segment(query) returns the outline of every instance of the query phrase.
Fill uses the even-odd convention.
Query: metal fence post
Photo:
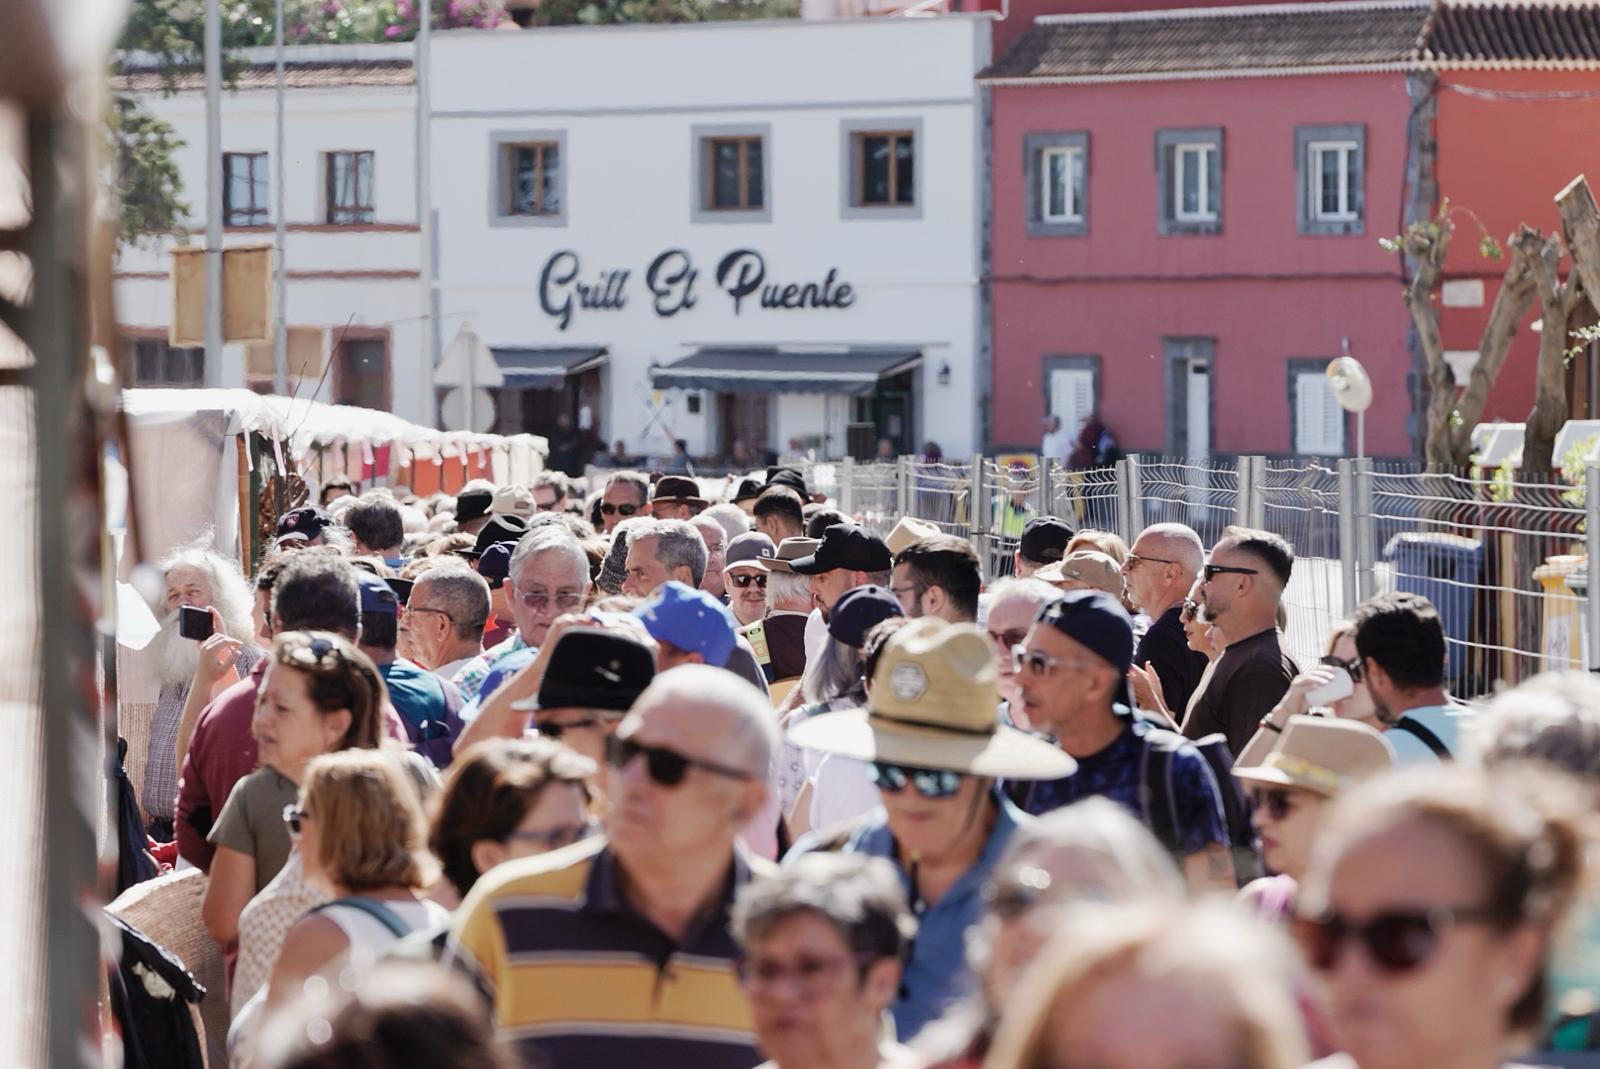
[[[837,499],[840,510],[848,517],[853,518],[855,514],[854,503],[854,489],[855,463],[853,457],[846,456],[836,464]]]
[[[1355,480],[1356,489],[1354,522],[1357,534],[1356,542],[1357,552],[1357,594],[1358,602],[1371,598],[1376,592],[1375,553],[1375,520],[1373,516],[1373,472],[1371,460],[1364,458],[1357,461]]]
[[[1035,508],[1038,515],[1051,515],[1054,511],[1052,458],[1041,455],[1037,469],[1036,500]]]
[[[1338,479],[1338,525],[1342,596],[1345,616],[1352,614],[1360,601],[1358,590],[1358,551],[1356,475],[1356,460],[1343,458],[1337,461]]]
[[[993,507],[988,484],[984,457],[981,453],[972,455],[970,477],[969,520],[972,540],[979,560],[982,581],[987,584],[991,571],[989,556],[990,543],[989,530]]]
[[[895,521],[902,517],[912,514],[913,505],[912,498],[912,488],[911,455],[901,455],[896,459]]]
[[[1242,455],[1236,458],[1235,467],[1235,524],[1246,527],[1251,526],[1251,500],[1254,494],[1252,478],[1252,457]]]
[[[1137,455],[1131,455],[1126,458],[1126,472],[1119,471],[1119,488],[1127,504],[1128,525],[1124,537],[1130,546],[1146,526],[1143,512],[1142,471],[1140,459]]]
[[[1236,459],[1236,484],[1237,488],[1236,521],[1239,525],[1254,529],[1262,529],[1265,525],[1265,498],[1260,489],[1265,477],[1266,467],[1265,456],[1242,456]]]
[[[1590,671],[1600,671],[1600,592],[1597,588],[1600,578],[1596,568],[1596,554],[1588,552],[1585,613],[1586,634],[1585,638],[1586,666]],[[1593,540],[1600,532],[1600,453],[1587,458],[1585,473],[1585,547],[1594,545]]]
[[[1130,463],[1127,458],[1115,460],[1113,470],[1115,483],[1114,506],[1118,533],[1130,546],[1137,536],[1134,526],[1134,517],[1133,508],[1128,495],[1131,480],[1129,472]]]

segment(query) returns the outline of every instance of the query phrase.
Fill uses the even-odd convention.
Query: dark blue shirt
[[[1143,759],[1153,725],[1124,716],[1126,726],[1113,742],[1095,754],[1077,757],[1078,771],[1066,778],[1035,783],[1026,795],[1024,809],[1037,816],[1092,796],[1103,796],[1122,805],[1148,826],[1150,821],[1141,798],[1141,781],[1147,768],[1160,769],[1159,758]],[[1209,765],[1192,744],[1182,743],[1171,755],[1172,798],[1179,822],[1179,852],[1186,857],[1212,843],[1229,845],[1220,791]]]

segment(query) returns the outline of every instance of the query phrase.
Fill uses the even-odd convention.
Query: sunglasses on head
[[[1250,790],[1249,795],[1252,806],[1257,810],[1265,811],[1274,821],[1282,821],[1292,812],[1296,804],[1296,800],[1292,792],[1283,788],[1274,788],[1266,789],[1259,788]]]
[[[732,779],[747,780],[755,778],[742,770],[682,754],[670,748],[650,746],[636,742],[631,738],[622,738],[612,735],[607,738],[607,760],[613,768],[620,770],[627,766],[635,757],[644,756],[649,777],[658,785],[670,787],[681,784],[690,768],[696,768]]]
[[[883,791],[896,794],[904,791],[909,784],[924,798],[934,800],[949,798],[959,790],[962,777],[961,773],[949,770],[935,770],[875,761],[870,764],[870,775],[876,786]]]
[[[1348,673],[1353,681],[1358,683],[1362,681],[1362,663],[1359,657],[1346,662],[1335,656],[1329,655],[1320,658],[1319,664],[1342,669]]]
[[[1347,943],[1359,942],[1370,959],[1383,971],[1394,974],[1404,973],[1422,966],[1436,951],[1444,935],[1457,925],[1491,920],[1492,914],[1488,909],[1439,907],[1431,909],[1395,909],[1382,912],[1357,925],[1332,910],[1319,916],[1296,918],[1293,923],[1294,934],[1312,968],[1325,973],[1336,968]]]
[[[754,584],[763,590],[767,588],[768,582],[768,575],[761,573],[736,573],[728,576],[734,586],[742,589]]]
[[[607,502],[600,505],[600,510],[604,515],[608,516],[620,513],[624,517],[630,517],[636,514],[642,506],[631,504],[618,505]]]

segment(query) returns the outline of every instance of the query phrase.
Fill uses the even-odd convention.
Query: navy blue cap
[[[488,546],[480,554],[478,560],[478,573],[488,584],[491,589],[499,589],[509,576],[509,563],[517,543],[513,541],[502,541]]]
[[[360,610],[362,614],[377,613],[397,615],[399,602],[397,595],[390,586],[387,580],[357,567],[355,573],[360,593]]]
[[[828,633],[837,641],[858,649],[864,646],[866,633],[884,619],[903,616],[904,612],[897,598],[888,588],[871,584],[854,587],[841,595],[831,611],[827,624]]]
[[[1119,600],[1100,590],[1074,590],[1045,605],[1038,613],[1036,621],[1050,626],[1081,645],[1116,669],[1121,680],[1117,700],[1131,709],[1133,704],[1125,679],[1134,657],[1134,637],[1132,621]]]

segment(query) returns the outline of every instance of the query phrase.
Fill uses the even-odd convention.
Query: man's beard
[[[162,623],[161,629],[148,648],[155,658],[158,675],[163,686],[187,686],[192,683],[199,661],[199,643],[181,636],[178,632],[178,613],[172,612]]]

